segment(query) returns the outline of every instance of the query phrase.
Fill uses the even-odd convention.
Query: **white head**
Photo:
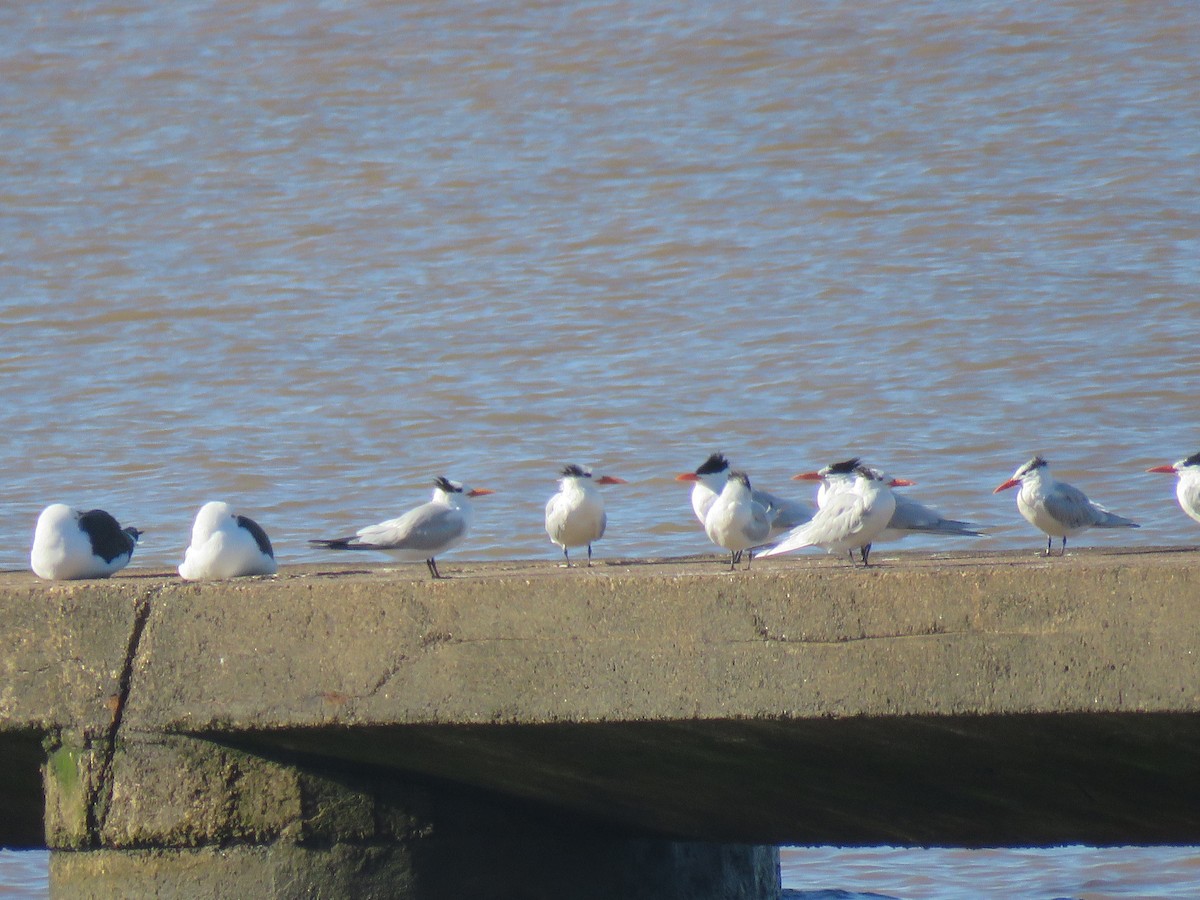
[[[432,500],[446,502],[452,505],[458,505],[462,498],[480,496],[495,493],[489,489],[472,489],[460,482],[453,481],[443,476],[439,476],[434,480],[435,488]]]
[[[211,535],[233,523],[234,517],[232,507],[227,503],[220,501],[209,501],[202,506],[198,512],[194,521],[192,539],[194,543],[201,544]]]
[[[1048,463],[1044,457],[1037,455],[1021,466],[1016,470],[1011,478],[1002,483],[994,489],[993,493],[998,493],[1009,488],[1023,484],[1027,481],[1034,481],[1049,477]]]

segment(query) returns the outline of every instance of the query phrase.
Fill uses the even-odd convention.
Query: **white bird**
[[[734,570],[743,551],[749,551],[747,569],[753,560],[753,548],[760,546],[767,540],[770,533],[770,517],[768,511],[754,499],[749,478],[745,473],[732,470],[728,473],[725,485],[708,510],[705,521],[705,531],[712,542],[730,551],[731,555],[730,571]]]
[[[1050,555],[1053,537],[1060,537],[1062,541],[1061,555],[1065,555],[1066,540],[1090,528],[1140,527],[1136,522],[1117,515],[1088,499],[1084,493],[1070,484],[1056,480],[1049,470],[1047,461],[1039,455],[1030,460],[1015,471],[1012,477],[995,488],[995,493],[1020,485],[1017,501],[1018,508],[1023,518],[1048,535],[1046,555]]]
[[[1200,452],[1170,465],[1163,465],[1150,468],[1146,472],[1173,474],[1179,475],[1175,493],[1180,506],[1186,514],[1200,523]]]
[[[710,508],[727,483],[730,463],[723,453],[713,453],[695,471],[676,475],[676,481],[692,482],[691,501],[693,510],[700,523],[704,525]],[[766,510],[771,524],[771,538],[776,537],[810,520],[815,512],[807,503],[786,499],[765,491],[752,490],[753,500]]]
[[[200,508],[194,520],[190,545],[186,548],[184,561],[177,569],[182,579],[190,581],[211,580],[256,575],[274,575],[277,571],[277,564],[270,540],[260,525],[246,516],[235,514],[228,503],[210,500]]]
[[[887,526],[895,510],[896,500],[888,484],[877,480],[871,470],[854,458],[823,468],[820,472],[806,473],[795,477],[802,480],[822,480],[828,483],[824,504],[808,523],[792,530],[777,545],[758,555],[762,557],[777,555],[810,546],[819,546],[832,553],[849,552],[853,564],[853,549],[858,548],[867,567],[870,547]],[[896,479],[896,483],[910,483]]]
[[[132,527],[122,528],[115,518],[104,510],[96,509],[80,512],[60,502],[45,508],[38,517],[30,558],[31,568],[38,577],[48,580],[67,580],[108,577],[128,564],[142,531]]]
[[[594,478],[591,470],[573,464],[562,467],[559,490],[550,499],[545,508],[545,528],[552,542],[562,548],[566,565],[570,567],[569,548],[587,545],[588,567],[592,560],[592,544],[604,535],[607,520],[602,497],[595,485],[626,484],[622,478],[604,475]]]
[[[473,515],[472,507],[467,498],[492,494],[490,489],[471,489],[460,483],[438,476],[431,500],[397,518],[362,528],[352,537],[310,540],[311,545],[338,550],[368,550],[386,553],[401,562],[425,561],[432,578],[441,578],[435,558],[460,544],[467,536]]]

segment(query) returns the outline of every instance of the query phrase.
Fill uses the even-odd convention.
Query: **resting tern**
[[[185,552],[185,559],[178,569],[180,576],[189,581],[220,579],[254,575],[274,575],[277,567],[272,545],[265,531],[253,520],[245,516],[235,514],[228,502],[210,501],[200,508],[194,522],[191,541]]]
[[[108,577],[128,564],[142,531],[132,527],[122,528],[115,518],[104,510],[94,509],[82,512],[59,502],[45,508],[38,517],[30,558],[31,568],[38,577],[48,580],[66,580]]]
[[[1136,522],[1117,515],[1088,499],[1084,493],[1070,484],[1056,480],[1049,470],[1047,462],[1041,455],[1034,457],[1015,471],[1012,477],[994,488],[995,493],[1020,485],[1017,501],[1018,508],[1025,519],[1048,535],[1046,555],[1050,555],[1053,537],[1057,536],[1062,539],[1061,555],[1065,555],[1066,540],[1090,528],[1140,527]]]
[[[853,549],[858,548],[867,567],[871,544],[887,526],[895,510],[896,501],[889,484],[876,479],[875,474],[855,458],[826,467],[818,472],[804,473],[794,477],[800,480],[822,480],[827,484],[824,503],[808,523],[792,530],[775,546],[759,555],[764,557],[785,553],[808,546],[819,546],[830,552],[848,551],[853,564]],[[899,479],[892,479],[896,485],[912,483]]]
[[[723,453],[713,453],[693,472],[683,473],[676,476],[677,481],[692,482],[691,502],[695,514],[701,525],[705,525],[708,511],[727,483],[730,464]],[[776,537],[810,520],[814,511],[808,504],[780,497],[765,491],[752,490],[753,500],[766,510],[771,524],[771,538]]]
[[[552,542],[562,548],[567,567],[570,567],[569,548],[587,545],[588,563],[590,568],[592,557],[592,543],[603,536],[606,526],[606,516],[603,499],[595,486],[627,483],[623,479],[606,475],[593,478],[591,470],[574,464],[564,466],[560,472],[559,491],[550,498],[545,509],[545,528]]]
[[[309,544],[336,550],[369,550],[387,553],[399,561],[410,562],[424,560],[433,578],[441,578],[434,558],[461,543],[467,535],[472,517],[472,508],[467,498],[495,493],[489,489],[470,489],[463,484],[438,476],[431,500],[397,518],[362,528],[354,536],[336,539],[311,540]]]
[[[708,510],[705,520],[705,531],[712,542],[730,551],[731,555],[730,572],[734,570],[743,551],[749,551],[747,566],[748,570],[753,558],[753,548],[760,546],[767,540],[770,533],[770,517],[767,509],[754,499],[749,478],[745,473],[732,470],[727,475],[725,485]]]
[[[876,543],[900,540],[912,534],[923,534],[949,536],[984,536],[982,532],[976,531],[970,522],[943,518],[936,510],[909,497],[903,493],[894,493],[896,506],[888,525],[875,540]],[[887,484],[891,487],[911,486],[914,482],[903,479],[895,479],[873,466],[866,466],[874,478]],[[818,505],[821,505],[821,494],[827,487],[823,483],[818,495]]]
[[[1179,504],[1185,513],[1193,519],[1200,522],[1200,452],[1170,465],[1163,465],[1150,468],[1146,472],[1173,474],[1178,475],[1176,494]]]

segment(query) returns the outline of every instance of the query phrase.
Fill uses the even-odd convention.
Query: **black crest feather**
[[[443,476],[438,476],[434,482],[436,487],[446,493],[461,493],[463,490],[462,486],[450,480]]]
[[[729,462],[723,453],[718,452],[710,455],[701,466],[695,470],[695,475],[703,475],[716,474],[725,471],[729,468]]]
[[[561,469],[560,474],[563,477],[592,477],[592,473],[585,468],[575,464],[567,464]]]
[[[851,474],[860,466],[860,457],[854,457],[844,461],[832,464],[826,468],[830,474]]]

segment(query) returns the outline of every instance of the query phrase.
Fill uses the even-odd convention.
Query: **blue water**
[[[1200,531],[1174,504],[1171,480],[1142,470],[1194,453],[1200,307],[1200,41],[1200,6],[1189,0],[1148,4],[891,2],[727,5],[465,3],[357,4],[96,4],[86,12],[55,2],[0,9],[0,371],[6,400],[0,407],[0,568],[24,567],[35,515],[50,501],[104,507],[146,531],[137,564],[169,570],[178,564],[196,509],[221,498],[265,525],[283,562],[323,559],[306,541],[391,517],[425,498],[437,473],[491,488],[463,557],[554,558],[540,516],[563,462],[590,464],[631,481],[608,495],[610,526],[599,553],[635,557],[701,552],[709,547],[673,477],[721,448],[763,488],[801,493],[788,476],[855,454],[916,482],[915,496],[990,530],[974,549],[1037,549],[1041,538],[993,488],[1037,450],[1048,454],[1057,472],[1143,529],[1083,536],[1077,546],[1197,544]]]

